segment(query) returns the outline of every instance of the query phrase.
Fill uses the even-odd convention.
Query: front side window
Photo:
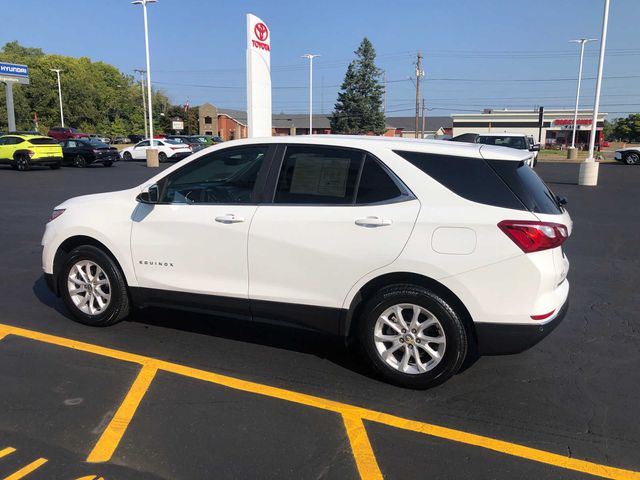
[[[364,157],[363,152],[338,148],[311,146],[287,146],[274,198],[274,204],[353,204],[357,180]]]
[[[141,147],[148,147],[150,145],[149,141],[142,141],[136,145],[136,148]]]
[[[161,203],[196,204],[243,204],[252,203],[252,196],[260,169],[268,150],[268,146],[250,146],[238,148],[221,150],[202,157],[186,165],[167,177],[162,188]]]

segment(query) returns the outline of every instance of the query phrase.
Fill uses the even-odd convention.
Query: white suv
[[[537,343],[561,321],[567,309],[568,262],[560,247],[571,232],[572,222],[560,201],[524,162],[530,153],[489,146],[448,142],[322,135],[290,138],[275,137],[227,142],[205,149],[160,173],[141,186],[129,190],[77,197],[56,207],[43,237],[43,267],[49,287],[61,297],[76,321],[101,327],[125,319],[132,306],[164,306],[215,313],[226,317],[277,321],[323,331],[357,340],[369,360],[385,380],[406,387],[425,388],[442,382],[459,370],[468,352],[517,353]]]
[[[520,133],[482,133],[484,134],[479,134],[475,141],[480,144],[499,146],[532,152],[525,161],[530,167],[535,167],[537,163],[537,159],[540,147],[541,146],[534,141],[533,136]]]

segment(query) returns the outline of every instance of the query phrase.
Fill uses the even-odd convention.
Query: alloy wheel
[[[89,315],[97,315],[103,313],[109,306],[111,299],[111,287],[110,282],[105,272],[99,265],[92,261],[88,260],[81,260],[74,264],[69,271],[67,282],[68,293],[74,305],[82,312]]]
[[[436,316],[420,305],[402,303],[391,306],[381,313],[376,322],[373,331],[375,347],[382,360],[392,368],[402,373],[415,375],[425,373],[436,367],[443,359],[446,347],[446,339],[443,328]]]

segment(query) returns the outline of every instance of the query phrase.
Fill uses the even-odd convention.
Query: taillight
[[[554,248],[562,245],[568,236],[568,228],[564,225],[555,223],[534,221],[504,220],[497,225],[523,252],[530,253]]]

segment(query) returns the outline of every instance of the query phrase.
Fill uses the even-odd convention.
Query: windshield
[[[85,142],[89,144],[94,148],[108,148],[110,147],[97,138],[90,138],[85,141]]]

